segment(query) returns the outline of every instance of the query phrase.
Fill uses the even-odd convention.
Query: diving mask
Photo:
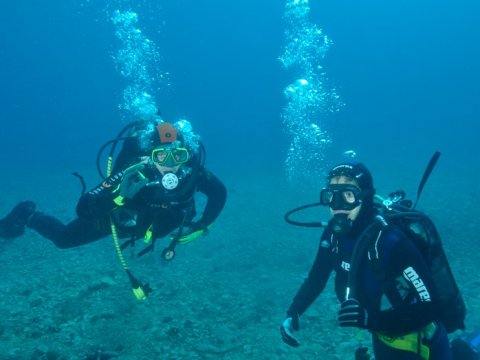
[[[189,159],[189,153],[187,149],[182,147],[158,147],[153,150],[151,156],[152,161],[156,164],[162,166],[170,167],[174,167],[186,163]]]
[[[329,184],[326,188],[322,189],[320,193],[320,202],[322,205],[330,207],[333,210],[352,210],[361,204],[362,193],[360,189],[356,186],[349,184]]]

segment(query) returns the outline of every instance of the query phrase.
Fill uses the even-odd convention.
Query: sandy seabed
[[[146,301],[140,302],[133,297],[127,277],[122,269],[110,237],[79,248],[61,250],[29,229],[17,240],[0,243],[0,263],[2,270],[0,321],[0,360],[69,359],[106,359],[112,356],[120,360],[173,359],[351,359],[359,341],[354,330],[339,329],[335,323],[338,306],[331,281],[325,291],[301,318],[300,347],[292,349],[281,342],[279,327],[285,316],[285,312],[311,266],[317,249],[320,230],[292,227],[283,220],[284,213],[293,207],[316,201],[319,188],[287,184],[282,173],[263,171],[247,178],[244,172],[219,174],[228,188],[228,203],[208,235],[188,245],[178,247],[176,259],[168,263],[160,259],[160,252],[169,242],[158,240],[155,252],[137,259],[129,248],[125,253],[129,265],[135,275],[143,281],[149,282],[154,291]],[[456,193],[454,201],[449,196],[447,182],[436,183],[422,198],[422,204],[435,221],[443,238],[445,248],[468,308],[467,326],[469,330],[480,325],[480,300],[477,295],[480,281],[477,275],[479,243],[476,239],[480,226],[471,209],[478,209],[479,193],[466,191]],[[0,204],[0,214],[6,214],[18,201],[29,199],[36,201],[38,210],[49,213],[66,222],[73,218],[80,187],[71,174],[58,171],[20,175],[15,183],[0,181],[3,194]],[[390,179],[387,172],[380,177],[386,189],[400,179]],[[88,173],[86,178],[91,188],[95,183],[95,174]],[[367,345],[370,337],[365,332],[364,340]],[[471,189],[471,184],[465,183],[462,187]],[[475,181],[466,176],[464,182]]]

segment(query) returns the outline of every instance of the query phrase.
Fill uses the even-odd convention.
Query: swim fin
[[[0,220],[0,238],[8,239],[12,239],[18,237],[24,233],[25,227],[30,217],[35,211],[36,206],[34,202],[30,201],[23,201],[16,205],[9,214]]]

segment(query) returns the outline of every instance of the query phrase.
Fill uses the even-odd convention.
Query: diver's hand
[[[188,243],[196,239],[201,236],[205,235],[208,231],[208,228],[202,222],[198,221],[199,222],[192,222],[185,226],[186,230],[178,240],[178,243],[183,245]]]
[[[368,328],[368,314],[364,307],[355,299],[350,299],[345,301],[341,304],[341,308],[338,315],[339,326],[344,327],[354,327],[366,329]]]
[[[370,360],[371,358],[370,354],[368,352],[368,348],[366,347],[359,347],[355,352],[355,360]]]
[[[121,180],[119,195],[124,198],[131,199],[147,184],[149,180],[140,172],[145,168],[145,164],[139,163],[131,166],[124,171],[122,181]]]
[[[291,316],[286,319],[285,319],[280,328],[280,330],[283,342],[290,346],[294,347],[298,347],[300,344],[298,340],[294,337],[294,332],[298,331],[299,329],[299,318],[298,314]]]

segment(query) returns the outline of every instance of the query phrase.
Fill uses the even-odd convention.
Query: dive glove
[[[149,180],[141,172],[145,166],[144,164],[136,164],[124,170],[122,181],[121,180],[119,195],[123,198],[131,199],[147,184]]]
[[[368,348],[366,347],[359,347],[355,352],[355,360],[370,360],[371,358],[370,354],[368,352]]]
[[[338,315],[339,326],[344,327],[354,327],[366,329],[368,328],[368,314],[364,307],[355,299],[350,299],[345,301],[341,304],[341,308]]]
[[[283,342],[290,346],[294,347],[298,347],[300,344],[298,340],[294,337],[294,332],[299,330],[299,318],[298,314],[296,314],[291,317],[289,317],[285,319],[280,328],[280,330]]]
[[[192,222],[185,226],[186,229],[182,236],[178,239],[178,244],[186,244],[196,239],[201,236],[205,235],[208,231],[208,227],[199,221],[197,222]]]

